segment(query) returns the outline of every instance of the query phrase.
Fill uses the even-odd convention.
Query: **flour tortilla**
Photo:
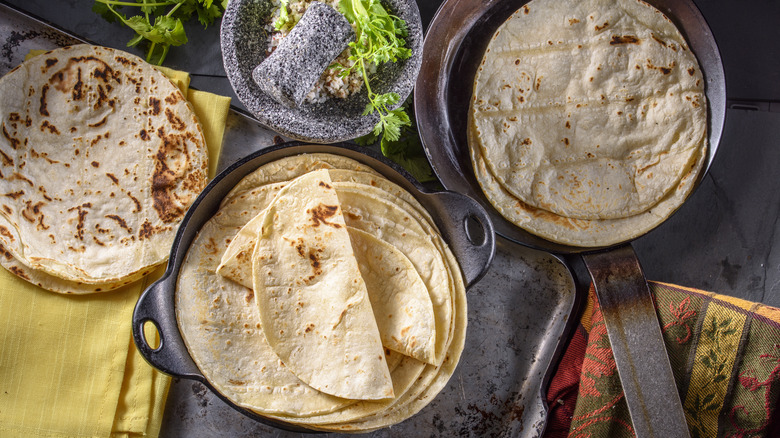
[[[376,400],[394,398],[393,387],[367,290],[352,249],[338,197],[326,169],[305,174],[284,187],[264,212],[264,219],[252,257],[253,287],[266,340],[285,365],[301,380],[319,391],[342,398]]]
[[[431,363],[440,365],[445,353],[447,340],[451,336],[452,324],[452,303],[450,291],[452,286],[447,275],[445,258],[449,250],[426,211],[409,193],[384,178],[372,173],[347,169],[330,169],[329,172],[341,204],[346,213],[345,220],[348,226],[366,232],[398,249],[407,257],[426,285],[434,309],[435,323],[435,352]],[[231,244],[228,248],[219,269],[220,273],[247,286],[251,276],[247,268],[251,255],[257,224],[238,232],[237,240],[244,236],[243,242]],[[243,192],[234,193],[233,198],[249,205],[257,205],[257,202],[246,202],[252,197],[247,194],[253,190],[276,190],[284,183],[269,183],[253,189],[250,184],[242,184]],[[266,180],[251,175],[247,179],[262,185]],[[254,214],[256,210],[247,210],[246,215]],[[309,157],[304,155],[299,159],[309,161]],[[397,331],[403,330],[404,324],[399,324]],[[396,309],[387,314],[398,314]],[[418,357],[426,363],[430,360]],[[263,173],[263,168],[255,173]]]
[[[706,154],[702,152],[697,157],[693,165],[688,169],[677,187],[656,205],[646,212],[620,219],[597,219],[591,220],[567,218],[542,209],[533,207],[516,198],[495,180],[489,172],[483,158],[476,149],[471,151],[475,174],[482,190],[488,200],[502,216],[511,222],[532,233],[549,240],[573,246],[589,247],[613,245],[639,237],[659,225],[678,209],[693,189],[706,159]]]
[[[229,202],[236,196],[251,189],[274,183],[286,183],[306,173],[321,169],[338,169],[364,172],[377,176],[381,175],[368,166],[348,157],[325,153],[309,153],[305,154],[287,156],[263,165],[242,179],[225,197],[222,204]]]
[[[0,114],[3,130],[0,140],[0,193],[4,194],[0,207],[0,243],[28,278],[41,285],[67,282],[91,284],[78,291],[106,290],[135,280],[166,260],[178,225],[189,206],[206,184],[208,164],[207,150],[200,125],[192,109],[176,86],[161,73],[139,58],[124,52],[101,47],[78,45],[45,53],[30,59],[0,79]]]
[[[251,204],[232,203],[222,208],[201,229],[192,243],[182,264],[176,287],[175,298],[177,322],[190,355],[207,380],[221,393],[239,406],[264,414],[280,414],[304,416],[330,412],[354,402],[322,393],[305,384],[283,365],[265,339],[253,291],[217,274],[216,269],[231,238],[246,222],[242,206]]]
[[[216,270],[228,245],[249,220],[267,207],[284,184],[269,184],[245,191],[220,207],[219,211],[204,225],[193,242],[182,265],[175,295],[177,320],[190,355],[208,380],[217,390],[238,405],[264,415],[276,415],[284,418],[323,415],[354,404],[356,401],[330,396],[315,390],[304,383],[285,367],[265,340],[253,291],[217,274]],[[423,363],[389,350],[384,350],[396,394],[401,394],[412,385],[424,367]]]
[[[240,310],[245,303],[254,301],[254,297],[243,299],[252,291],[214,272],[229,245],[233,242],[244,225],[264,209],[286,184],[283,179],[261,175],[248,175],[245,184],[239,183],[217,213],[201,231],[188,252],[177,287],[177,315],[190,354],[209,380],[226,397],[267,417],[315,428],[331,428],[337,430],[360,430],[350,422],[396,423],[419,411],[441,390],[451,376],[462,350],[466,327],[465,288],[457,262],[425,210],[409,193],[376,174],[338,169],[328,166],[334,187],[344,192],[338,200],[343,206],[346,199],[363,207],[349,209],[345,217],[346,224],[394,246],[421,267],[428,286],[441,282],[433,291],[439,303],[434,312],[444,311],[449,315],[444,336],[437,340],[437,347],[444,351],[439,365],[429,365],[405,356],[395,365],[389,361],[401,356],[386,349],[396,398],[379,401],[347,401],[334,397],[323,403],[322,394],[307,386],[281,385],[263,382],[260,373],[251,371],[258,355],[249,334],[239,330],[245,325],[255,327],[257,323]],[[308,154],[284,159],[284,172],[292,179],[309,171],[295,164],[312,161]],[[202,313],[194,315],[179,305],[179,298],[183,299]],[[228,296],[223,294],[230,289],[242,292]],[[204,325],[204,319],[215,322],[214,327]],[[219,347],[229,340],[233,341],[230,347]],[[222,230],[220,234],[208,233],[209,229]],[[444,273],[432,275],[428,271],[440,271]],[[273,389],[255,392],[269,386]],[[398,225],[388,218],[397,218]],[[322,413],[315,413],[317,404]],[[280,169],[273,162],[271,168]]]
[[[398,423],[416,414],[431,402],[448,383],[454,372],[464,349],[468,317],[465,289],[462,279],[458,273],[459,267],[453,255],[449,252],[446,257],[448,271],[451,275],[452,281],[452,289],[453,312],[454,316],[452,336],[448,342],[446,353],[440,365],[427,365],[420,375],[412,388],[399,397],[387,408],[353,420],[340,422],[320,422],[313,426],[309,422],[309,427],[324,431],[355,432],[369,432]],[[344,411],[356,408],[359,404],[341,409]],[[322,418],[316,416],[306,420]]]
[[[366,283],[368,294],[377,324],[383,346],[426,363],[435,363],[435,320],[433,308],[427,287],[413,265],[405,255],[390,244],[356,228],[346,226],[361,275]],[[252,271],[251,258],[264,216],[260,213],[242,228],[231,241],[216,272],[248,288],[252,288]]]
[[[512,15],[494,34],[476,75],[470,111],[473,155],[482,157],[486,169],[503,190],[526,205],[572,219],[619,219],[647,212],[676,189],[706,147],[706,106],[703,78],[698,63],[678,30],[661,12],[639,0],[533,0]]]

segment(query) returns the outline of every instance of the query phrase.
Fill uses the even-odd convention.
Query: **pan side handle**
[[[484,208],[478,203],[469,197],[455,192],[444,191],[426,194],[426,206],[432,213],[443,236],[459,263],[467,287],[471,286],[485,275],[495,255],[495,235],[492,222]]]
[[[132,321],[133,339],[140,353],[151,365],[164,373],[178,377],[190,378],[203,381],[204,378],[189,355],[185,344],[178,329],[174,307],[173,290],[175,283],[171,276],[166,276],[149,286],[140,297],[134,310]],[[145,328],[148,323],[153,324],[159,334],[159,345],[151,344],[145,333]]]
[[[689,433],[678,389],[674,379],[651,294],[637,257],[630,244],[603,252],[583,254],[583,260],[590,273],[602,312],[631,417],[637,437],[688,437]]]

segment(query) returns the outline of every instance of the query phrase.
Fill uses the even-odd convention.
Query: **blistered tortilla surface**
[[[133,55],[108,48],[80,45],[48,52],[30,59],[0,79],[0,114],[2,126],[0,141],[0,239],[5,259],[15,258],[21,265],[19,272],[41,271],[38,283],[77,282],[115,287],[137,278],[166,260],[178,225],[190,205],[207,183],[208,156],[202,130],[195,114],[177,87],[159,71]],[[100,290],[98,286],[81,288]]]
[[[476,75],[470,112],[473,155],[481,156],[488,177],[500,185],[501,189],[527,206],[575,220],[619,219],[647,212],[676,189],[706,147],[706,107],[703,77],[696,58],[673,23],[654,7],[638,0],[533,0],[517,11],[495,32]]]
[[[285,187],[265,211],[263,223],[252,257],[253,286],[266,338],[276,354],[297,377],[319,391],[343,398],[379,400],[393,397],[392,382],[365,283],[361,275],[352,248],[337,195],[326,169],[302,175]]]

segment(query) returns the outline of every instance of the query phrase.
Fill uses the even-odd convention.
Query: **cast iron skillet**
[[[566,264],[584,262],[595,285],[635,430],[638,436],[687,436],[687,427],[648,287],[630,240],[611,247],[587,248],[569,246],[549,241],[527,232],[504,219],[488,202],[474,177],[466,141],[467,115],[476,70],[493,33],[510,15],[525,4],[528,0],[445,0],[432,21],[425,39],[421,72],[418,77],[414,98],[418,127],[428,157],[438,177],[447,189],[468,195],[479,201],[488,210],[497,233],[513,242],[553,253]],[[719,51],[708,25],[692,0],[646,0],[673,21],[685,36],[703,71],[708,107],[708,156],[697,185],[711,164],[722,134],[726,105],[725,78]]]
[[[311,432],[298,426],[271,420],[236,405],[219,393],[207,380],[192,360],[180,334],[177,321],[174,296],[179,271],[189,247],[199,230],[216,212],[224,196],[244,177],[262,165],[284,157],[306,153],[330,153],[349,157],[369,166],[408,191],[422,204],[431,215],[457,260],[467,287],[471,286],[486,273],[495,253],[494,231],[488,215],[480,204],[464,195],[448,191],[430,192],[425,190],[403,169],[368,149],[347,144],[314,145],[297,142],[290,142],[261,150],[240,160],[219,174],[196,199],[183,220],[173,243],[167,268],[163,277],[144,291],[135,307],[132,324],[134,341],[141,354],[152,366],[172,376],[200,381],[233,408],[258,421],[280,428],[302,432]],[[148,343],[144,334],[144,325],[150,321],[160,333],[160,343],[156,348]]]

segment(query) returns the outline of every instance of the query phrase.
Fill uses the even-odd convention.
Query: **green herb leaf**
[[[368,70],[370,66],[405,59],[411,57],[411,50],[405,46],[408,29],[405,22],[399,18],[388,13],[379,0],[339,0],[339,11],[356,27],[356,39],[350,43],[350,60],[355,62],[354,67],[338,69],[339,75],[345,77],[355,69],[362,74],[369,100],[364,110],[364,115],[378,113],[379,120],[370,134],[360,141],[366,142],[380,139],[384,156],[393,155],[397,161],[405,163],[407,170],[413,169],[426,180],[431,177],[425,171],[430,168],[424,159],[424,166],[417,156],[392,151],[400,151],[404,148],[397,149],[392,143],[401,141],[407,129],[411,127],[411,120],[404,107],[396,108],[400,100],[400,96],[394,92],[379,94],[372,90]]]
[[[273,26],[277,31],[281,31],[288,24],[290,20],[290,16],[288,12],[287,5],[288,7],[289,0],[281,0],[280,5],[280,15],[278,19],[274,22]]]
[[[96,0],[91,9],[109,22],[119,21],[134,30],[137,34],[128,42],[128,46],[146,45],[147,49],[146,60],[157,64],[162,64],[171,46],[179,46],[187,43],[188,39],[185,32],[184,23],[196,16],[201,24],[206,27],[222,16],[228,0],[110,0]],[[128,18],[122,11],[126,8],[139,13]]]

